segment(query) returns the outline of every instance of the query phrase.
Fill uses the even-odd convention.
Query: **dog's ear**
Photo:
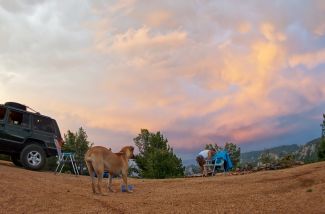
[[[130,146],[130,150],[133,151],[134,151],[134,147],[132,146]]]
[[[107,149],[110,151],[111,151],[111,148]]]

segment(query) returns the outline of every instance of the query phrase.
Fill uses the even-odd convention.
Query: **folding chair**
[[[67,163],[71,163],[73,170],[75,175],[79,175],[79,174],[76,163],[75,158],[75,154],[71,152],[63,152],[61,151],[61,147],[58,142],[59,141],[55,140],[56,147],[57,149],[58,157],[57,166],[55,172],[56,174],[60,174],[61,173],[63,168],[66,162]],[[60,167],[60,171],[59,169]]]
[[[62,152],[62,153],[58,155],[57,167],[56,168],[55,173],[61,174],[63,168],[65,165],[65,163],[71,163],[73,170],[75,175],[79,175],[79,174],[76,163],[75,158],[75,157],[74,153],[70,152]],[[60,171],[59,169],[60,167]]]
[[[207,162],[204,165],[204,169],[203,174],[206,176],[211,173],[213,176],[219,171],[225,172],[224,163],[224,159],[222,158],[218,158],[214,161],[210,159],[208,160],[209,159],[204,160]]]
[[[206,176],[211,173],[212,173],[213,176],[214,174],[214,167],[215,169],[213,161],[210,159],[205,159],[205,164],[203,166],[204,170],[203,171],[203,175]]]
[[[219,171],[225,172],[224,161],[224,159],[222,158],[217,158],[215,161],[214,171],[218,172]]]

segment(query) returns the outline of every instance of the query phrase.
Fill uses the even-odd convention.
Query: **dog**
[[[98,185],[97,183],[99,194],[103,194],[101,189],[101,185],[103,177],[104,170],[109,170],[109,182],[108,189],[112,192],[116,192],[112,188],[112,175],[118,175],[122,174],[122,178],[124,183],[126,187],[128,187],[127,183],[128,167],[128,159],[134,158],[134,146],[126,146],[122,148],[120,152],[114,154],[111,150],[101,146],[96,146],[91,148],[86,152],[85,156],[85,160],[92,182],[92,189],[94,194],[96,194],[95,185],[95,176],[94,172],[96,173],[98,181]],[[127,188],[126,189],[127,192],[133,192]]]

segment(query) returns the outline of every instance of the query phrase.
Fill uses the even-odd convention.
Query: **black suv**
[[[39,170],[43,168],[46,162],[46,157],[49,157],[57,155],[63,143],[59,128],[55,120],[47,116],[41,115],[40,113],[36,112],[27,111],[27,109],[32,109],[24,105],[13,102],[8,102],[4,104],[0,104],[0,153],[10,155],[13,163],[18,166],[23,166],[26,168],[34,170]]]

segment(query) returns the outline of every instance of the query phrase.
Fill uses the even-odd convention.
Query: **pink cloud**
[[[271,41],[284,41],[286,40],[286,36],[282,33],[280,32],[276,32],[275,27],[273,24],[269,23],[263,23],[261,26],[261,32],[264,36],[267,39]]]
[[[144,26],[136,30],[130,29],[123,33],[115,35],[112,39],[108,40],[106,38],[106,42],[101,41],[97,46],[97,49],[104,52],[109,52],[113,51],[114,52],[128,54],[135,54],[140,52],[145,53],[149,51],[156,51],[158,50],[162,51],[171,48],[176,48],[186,42],[187,36],[186,32],[182,31],[174,31],[164,34],[151,34],[149,27]]]
[[[301,54],[297,54],[290,57],[289,62],[290,66],[293,67],[297,66],[298,65],[303,65],[307,67],[308,69],[312,69],[320,64],[324,64],[325,62],[325,49],[323,49],[318,51]]]

